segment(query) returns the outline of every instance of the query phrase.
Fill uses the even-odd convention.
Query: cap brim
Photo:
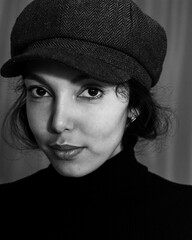
[[[76,41],[73,45],[64,44],[55,46],[54,44],[44,45],[33,47],[27,50],[22,54],[12,58],[3,65],[1,69],[1,75],[8,78],[20,76],[25,70],[25,66],[26,62],[37,60],[53,60],[65,64],[81,71],[101,81],[114,84],[124,83],[128,80],[133,77],[138,80],[142,82],[149,89],[151,85],[151,79],[145,69],[132,58],[124,54],[113,49],[110,49],[90,43],[87,44]]]

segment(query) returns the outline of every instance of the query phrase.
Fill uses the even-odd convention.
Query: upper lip
[[[77,146],[65,144],[59,145],[61,144],[52,144],[51,147],[56,150],[63,151],[68,151],[73,150],[78,148],[82,148],[84,147],[78,146]]]

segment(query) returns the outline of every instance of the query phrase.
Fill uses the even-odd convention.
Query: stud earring
[[[131,117],[131,122],[134,122],[136,119],[136,117],[134,116]]]

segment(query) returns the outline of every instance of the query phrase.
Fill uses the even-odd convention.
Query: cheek
[[[105,139],[109,139],[109,141],[111,137],[117,137],[117,135],[122,135],[124,130],[127,119],[127,105],[121,105],[118,107],[114,107],[116,106],[110,107],[106,107],[98,109],[93,113],[94,112],[89,113],[86,121],[86,125],[84,126],[84,130],[90,138],[100,139],[104,140]]]
[[[47,127],[48,115],[46,111],[42,111],[44,110],[40,107],[37,108],[35,105],[26,103],[26,111],[29,125],[32,132],[38,143],[39,141],[39,139],[43,138],[44,135],[45,137]]]

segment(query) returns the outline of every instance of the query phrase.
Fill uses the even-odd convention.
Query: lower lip
[[[76,149],[64,151],[55,149],[53,149],[54,154],[56,155],[58,159],[65,160],[71,160],[73,159],[82,152],[84,148],[74,148]]]

